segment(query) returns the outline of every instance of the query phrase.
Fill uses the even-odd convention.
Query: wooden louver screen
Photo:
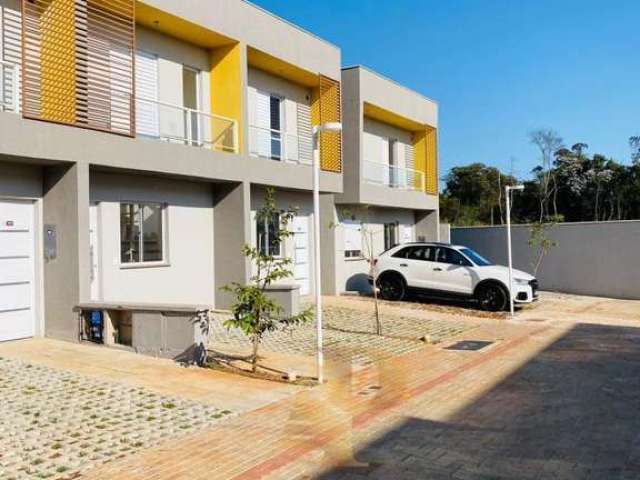
[[[25,117],[67,124],[133,136],[135,131],[133,84],[135,29],[134,0],[23,0],[23,113]]]
[[[314,99],[312,106],[312,120],[314,125],[319,125],[330,122],[341,122],[341,106],[340,83],[327,77],[320,76],[319,81],[319,87]],[[322,170],[334,172],[338,173],[342,172],[342,137],[340,133],[334,132],[322,132],[320,138],[320,149],[321,157],[320,162]]]

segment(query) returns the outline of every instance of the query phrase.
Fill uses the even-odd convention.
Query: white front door
[[[293,261],[293,268],[294,278],[297,284],[300,285],[300,295],[308,295],[310,291],[309,230],[309,216],[296,216],[292,222],[292,227],[294,244]]]
[[[35,332],[35,295],[34,236],[34,203],[29,201],[0,200],[0,341],[19,339],[33,336]]]
[[[90,275],[90,280],[91,300],[100,300],[100,279],[99,240],[98,204],[92,203],[89,210],[90,236],[90,264],[91,268]]]

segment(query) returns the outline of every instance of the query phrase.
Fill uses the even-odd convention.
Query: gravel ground
[[[6,480],[74,478],[81,472],[114,459],[124,457],[174,438],[186,435],[215,424],[233,413],[208,405],[157,394],[146,389],[117,383],[100,381],[67,371],[62,371],[5,358],[0,358],[0,478]]]

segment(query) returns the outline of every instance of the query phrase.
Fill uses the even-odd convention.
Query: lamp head
[[[524,189],[524,185],[515,185],[517,186],[512,186],[508,187],[510,191],[511,190],[518,191],[523,191]]]
[[[339,122],[327,122],[320,125],[314,127],[314,133],[329,132],[331,132],[338,133],[342,131],[342,124]]]

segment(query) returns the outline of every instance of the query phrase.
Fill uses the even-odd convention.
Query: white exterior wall
[[[365,117],[363,124],[363,150],[362,159],[364,162],[364,168],[367,167],[366,162],[376,162],[389,163],[388,153],[384,158],[385,152],[370,152],[371,147],[367,142],[367,137],[372,135],[387,142],[389,138],[397,139],[395,154],[397,161],[396,165],[401,168],[412,167],[405,164],[405,149],[412,148],[413,142],[413,134],[408,131]]]
[[[313,236],[313,204],[311,194],[300,193],[291,191],[275,190],[276,205],[278,209],[283,210],[295,209],[299,218],[305,217],[308,218],[309,225],[308,230],[308,256],[309,278],[309,293],[314,292]],[[253,246],[257,246],[257,233],[256,216],[257,210],[264,204],[264,200],[266,189],[259,187],[252,187],[251,192],[251,241]],[[283,256],[294,260],[295,245],[293,236],[286,239],[282,250]],[[289,277],[277,283],[284,285],[292,285],[297,283],[293,277]]]
[[[183,106],[183,67],[186,66],[200,71],[199,78],[199,110],[205,113],[211,113],[210,94],[210,58],[207,50],[137,25],[136,30],[137,50],[150,54],[157,58],[158,92],[158,101],[177,106]],[[159,119],[159,127],[161,134],[179,138],[186,136],[184,130],[184,115],[180,109],[160,105],[158,109]],[[204,118],[199,120],[205,122]]]
[[[345,220],[362,225],[361,234],[365,234],[372,238],[374,256],[384,252],[384,224],[397,222],[399,227],[399,243],[415,241],[415,219],[413,210],[400,209],[365,208],[361,206],[337,206],[337,215],[340,222],[335,228],[337,257],[337,263],[336,274],[338,279],[339,294],[348,291],[370,292],[367,277],[369,270],[369,262],[364,258],[345,258],[344,254],[345,250],[344,228],[341,223]],[[363,238],[362,243],[363,256],[367,256],[367,245]],[[363,229],[367,233],[362,233]]]
[[[214,239],[213,192],[211,184],[135,176],[96,173],[91,175],[91,203],[98,202],[98,225],[101,301],[143,302],[213,305],[215,292],[214,269]],[[166,264],[161,266],[143,266],[132,268],[120,263],[120,202],[150,202],[166,204],[166,234],[164,238],[166,250]]]
[[[248,72],[248,112],[249,134],[251,150],[256,150],[257,135],[263,135],[253,128],[263,126],[255,125],[256,109],[255,94],[259,91],[278,96],[284,99],[283,116],[283,139],[286,157],[291,160],[307,163],[311,163],[311,155],[312,141],[311,134],[312,130],[310,113],[311,103],[311,91],[307,88],[257,69],[249,67]]]

